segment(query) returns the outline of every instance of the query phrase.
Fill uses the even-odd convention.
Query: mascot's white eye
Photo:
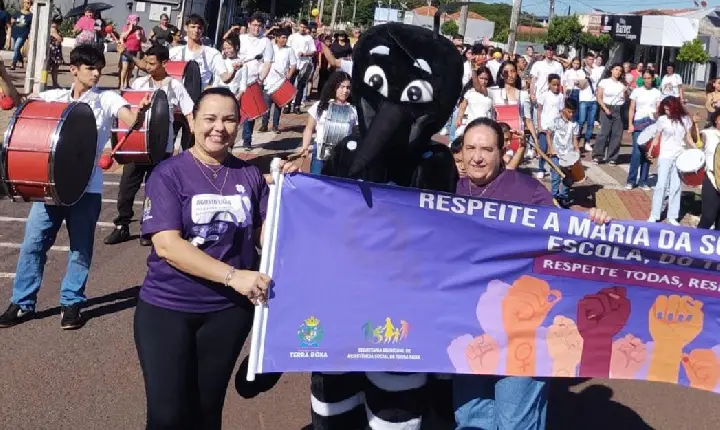
[[[373,65],[367,68],[364,75],[364,82],[369,86],[378,92],[385,97],[389,96],[388,95],[388,84],[387,79],[385,73],[381,67]]]
[[[424,80],[414,80],[402,91],[400,102],[421,103],[425,103],[433,101],[433,89],[430,83]]]

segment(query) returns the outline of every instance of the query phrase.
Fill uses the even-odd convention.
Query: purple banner
[[[343,371],[396,371],[573,377],[602,377],[664,381],[718,392],[720,377],[720,237],[714,232],[638,222],[615,221],[605,226],[594,225],[582,212],[469,198],[375,184],[298,174],[285,177],[281,187],[275,236],[270,265],[275,284],[260,348],[258,372]]]

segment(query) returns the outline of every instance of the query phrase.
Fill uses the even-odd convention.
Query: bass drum
[[[115,160],[120,164],[127,164],[132,163],[146,165],[155,165],[164,159],[165,153],[169,138],[169,121],[170,115],[167,94],[162,90],[149,91],[145,90],[129,90],[121,92],[121,96],[134,108],[148,94],[152,94],[150,109],[146,112],[143,126],[131,133],[121,149],[115,153]],[[113,130],[111,141],[113,148],[122,140],[127,133],[129,126],[118,119],[116,122],[117,126]]]
[[[193,103],[197,103],[202,92],[203,88],[203,84],[199,65],[194,61],[190,61],[185,64],[183,75],[183,83],[186,90],[193,101]]]
[[[19,107],[10,120],[0,152],[1,180],[13,201],[35,201],[53,205],[68,206],[73,205],[82,197],[96,167],[96,160],[98,156],[97,137],[94,113],[88,104],[75,102],[67,103],[36,100],[28,100]]]

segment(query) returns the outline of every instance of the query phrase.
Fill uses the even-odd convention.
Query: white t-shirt
[[[315,53],[316,51],[314,39],[309,35],[302,35],[299,33],[293,33],[288,40],[288,45],[293,51],[297,60],[297,65],[298,69],[302,67],[307,63],[311,61],[313,57],[301,57],[299,53]]]
[[[681,153],[685,146],[685,136],[693,124],[688,116],[684,116],[681,121],[672,121],[665,115],[661,115],[656,122],[658,129],[662,134],[661,136],[659,158],[668,159],[674,159]]]
[[[493,103],[491,98],[478,92],[473,87],[465,93],[463,97],[467,102],[467,106],[465,110],[465,118],[462,122],[466,124],[478,118],[493,118]]]
[[[682,85],[682,79],[676,72],[671,75],[666,75],[662,78],[661,85],[661,90],[663,95],[668,96],[674,96],[679,97],[680,93],[680,89]]]
[[[644,86],[633,90],[630,96],[630,100],[635,100],[635,107],[634,120],[637,120],[645,118],[654,118],[660,101],[662,100],[663,96],[657,88],[646,89]]]
[[[563,77],[564,70],[561,64],[554,60],[548,61],[544,59],[534,63],[530,72],[532,77],[535,78],[535,94],[536,98],[540,98],[541,95],[549,91],[548,79],[549,75],[556,74],[560,77]]]
[[[316,121],[316,142],[323,142],[325,135],[325,126],[328,119],[328,109],[324,110],[320,116],[318,116],[318,112],[319,102],[315,102],[306,113]],[[358,118],[356,110],[354,106],[347,104],[350,107],[351,111],[347,124],[347,135],[351,134],[355,126],[358,125]],[[332,99],[330,103],[334,102]]]
[[[715,128],[709,128],[701,131],[703,139],[706,163],[705,167],[706,175],[717,190],[718,186],[715,180],[715,174],[714,161],[715,153],[720,142],[720,131]]]
[[[562,81],[564,88],[564,90],[568,91],[578,89],[579,91],[578,82],[582,79],[586,78],[585,72],[580,69],[567,69],[562,77]]]
[[[466,60],[463,64],[463,76],[462,81],[463,85],[466,85],[470,80],[472,76],[472,67],[471,62]]]
[[[606,106],[617,106],[625,104],[625,86],[622,82],[614,80],[610,78],[606,78],[599,82],[598,87],[603,89],[603,101]]]
[[[172,125],[174,121],[174,111],[177,107],[185,117],[193,112],[194,103],[182,83],[170,77],[167,77],[160,88],[167,94],[170,107],[169,111],[170,131],[168,134],[168,142],[166,148],[166,153],[172,153],[174,148],[174,137]],[[149,75],[134,79],[132,85],[132,89],[139,90],[149,90],[157,87]]]
[[[102,194],[103,186],[103,171],[99,168],[97,164],[104,148],[109,142],[111,135],[111,131],[113,124],[113,118],[116,118],[118,113],[121,108],[129,106],[129,103],[119,95],[112,91],[100,91],[96,87],[84,93],[79,99],[73,101],[83,102],[87,104],[92,108],[95,118],[97,133],[97,142],[95,160],[92,175],[86,190],[87,193]],[[37,98],[50,102],[72,102],[72,87],[69,89],[54,89],[39,93]]]
[[[258,80],[264,63],[268,62],[272,63],[274,59],[274,51],[272,42],[268,39],[264,37],[255,37],[248,34],[240,35],[240,50],[238,54],[239,59],[244,60],[254,60],[245,64],[243,68],[247,68],[247,80],[251,83]],[[262,59],[258,60],[253,59],[262,53]]]
[[[218,77],[215,82],[216,82],[215,87],[224,87],[229,88],[237,97],[246,90],[249,83],[248,80],[248,72],[247,67],[242,67],[237,70],[234,77],[229,83],[225,83]],[[228,70],[232,70],[234,63],[242,62],[240,59],[226,59],[222,60]]]
[[[554,93],[548,91],[538,97],[537,101],[539,105],[542,105],[541,121],[540,126],[541,130],[547,130],[554,124],[555,119],[559,117],[560,111],[564,108],[565,96],[561,93],[554,94]]]
[[[575,122],[566,120],[559,114],[547,129],[552,132],[552,142],[553,148],[559,159],[559,164],[563,167],[568,167],[572,165],[579,159],[579,155],[575,149],[573,141],[574,137],[579,135],[579,125]]]
[[[169,54],[169,59],[175,61],[187,61],[194,60],[199,66],[203,87],[205,87],[213,83],[213,77],[223,74],[228,72],[220,52],[212,47],[202,46],[200,50],[196,51],[192,51],[186,46],[177,46],[170,49]]]
[[[498,74],[501,64],[500,62],[494,59],[492,59],[486,62],[486,66],[489,70],[491,73],[493,81],[495,84],[497,82]]]
[[[281,48],[275,44],[273,45],[274,53],[274,59],[271,72],[272,73],[285,77],[291,67],[297,67],[298,61],[294,51],[288,46]]]

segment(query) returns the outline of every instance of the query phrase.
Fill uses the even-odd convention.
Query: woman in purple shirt
[[[147,263],[148,271],[141,289],[134,322],[135,340],[146,388],[148,429],[220,429],[222,412],[227,386],[240,351],[252,325],[253,304],[266,301],[270,278],[254,270],[258,261],[257,247],[266,213],[269,188],[259,169],[233,156],[229,151],[237,138],[239,105],[233,94],[227,88],[212,88],[203,92],[195,106],[194,136],[195,144],[191,149],[167,160],[157,167],[147,185],[142,227],[143,236],[152,239],[153,247]],[[289,163],[282,166],[286,173],[297,169]]]
[[[512,377],[468,375],[453,375],[453,399],[457,429],[541,430],[545,428],[547,397],[546,382],[530,377]],[[553,206],[553,199],[548,190],[537,180],[516,170],[505,169],[503,162],[503,133],[499,123],[487,118],[479,118],[469,123],[464,132],[461,152],[466,176],[458,181],[456,193],[461,195],[535,205]],[[612,221],[607,213],[599,208],[592,208],[588,213],[589,218],[600,225]]]

